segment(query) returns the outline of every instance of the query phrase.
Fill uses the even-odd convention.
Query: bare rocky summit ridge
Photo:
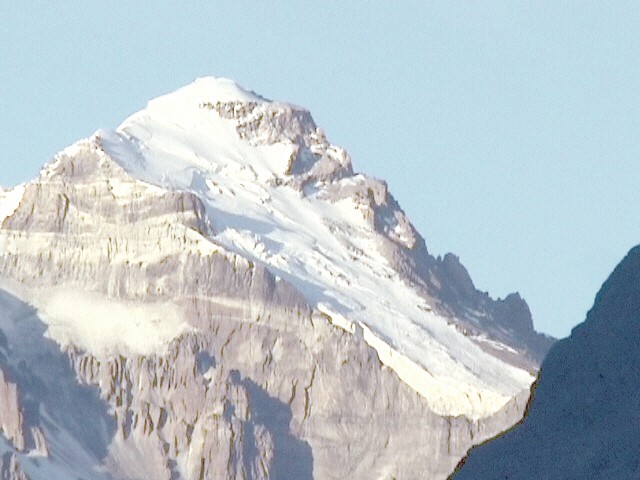
[[[92,478],[159,479],[244,478],[445,478],[470,446],[496,434],[520,419],[529,391],[504,379],[526,378],[551,341],[535,335],[526,303],[516,296],[496,301],[477,291],[455,257],[434,258],[382,182],[354,174],[347,153],[331,145],[303,109],[266,101],[231,84],[215,82],[221,102],[194,94],[193,103],[209,126],[230,121],[239,146],[229,145],[224,159],[203,158],[198,135],[167,143],[176,133],[148,112],[131,117],[117,133],[102,132],[63,151],[14,197],[3,191],[0,242],[0,379],[1,471],[11,478]],[[406,292],[406,303],[384,307],[398,316],[411,302],[435,348],[425,350],[428,359],[415,358],[396,331],[366,323],[367,311],[343,292],[365,289],[367,267],[373,278]],[[309,199],[306,208],[328,209],[317,231],[335,233],[338,243],[308,236],[315,248],[308,256],[326,271],[287,255],[287,242],[276,242],[275,227],[290,222],[277,203],[280,190],[284,199]],[[440,359],[464,364],[459,383],[419,366],[425,361],[438,368]],[[153,177],[148,154],[160,146],[166,157],[162,172],[183,177],[189,189],[172,182],[175,177]],[[230,162],[246,149],[282,170],[264,175],[256,161],[247,168]],[[454,360],[459,345],[478,350],[492,369],[476,369],[472,357]],[[271,208],[269,216],[252,218],[254,203],[241,203],[256,188],[255,208]],[[348,223],[329,209],[345,206],[357,213]],[[181,125],[200,115],[174,113]],[[224,209],[241,204],[247,217]],[[330,264],[338,255],[354,263]],[[364,240],[375,235],[375,243],[357,243],[360,234]],[[201,168],[179,163],[187,156]],[[341,246],[346,251],[330,251],[325,245]],[[295,276],[308,270],[309,278]]]

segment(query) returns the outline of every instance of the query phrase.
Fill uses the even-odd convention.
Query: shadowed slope
[[[554,345],[542,366],[527,414],[522,424],[504,436],[472,450],[466,461],[452,477],[457,480],[499,479],[640,478],[640,460],[637,455],[640,448],[640,349],[640,247],[635,247],[617,267],[602,287],[584,323],[573,329],[571,336]]]

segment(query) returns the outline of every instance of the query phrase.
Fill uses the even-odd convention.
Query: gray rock
[[[18,389],[16,384],[8,381],[3,370],[0,367],[0,426],[2,433],[11,443],[16,450],[20,451],[24,450],[25,446],[24,424],[23,413],[21,409],[18,394]]]

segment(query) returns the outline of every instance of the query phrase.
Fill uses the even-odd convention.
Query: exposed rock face
[[[18,462],[16,454],[6,454],[0,458],[0,477],[3,480],[28,480],[28,478],[24,472],[21,468]]]
[[[448,350],[438,344],[430,354],[459,368],[469,383],[435,382],[419,392],[398,377],[398,370],[382,362],[384,355],[422,375],[416,383],[438,377],[397,352],[392,338],[376,339],[363,322],[344,320],[309,300],[316,294],[330,299],[341,292],[327,291],[322,283],[295,283],[277,263],[298,261],[279,252],[287,247],[266,237],[273,225],[253,220],[255,252],[251,254],[227,241],[247,219],[217,211],[210,195],[224,196],[227,188],[189,167],[184,174],[189,190],[142,181],[129,171],[146,168],[143,156],[114,159],[115,141],[95,136],[64,151],[16,196],[0,221],[0,331],[0,418],[4,438],[1,471],[36,479],[59,475],[63,478],[173,479],[445,478],[469,447],[504,430],[520,418],[529,393],[508,384],[499,396],[489,389],[470,389],[475,385],[507,385],[499,373],[530,376],[512,364],[535,370],[535,361],[524,358],[532,343],[525,339],[506,361],[486,356],[496,366],[488,379],[481,378],[485,367],[465,357],[468,367],[450,355],[470,356],[458,348],[460,333],[432,311],[432,306],[454,325],[473,325],[477,334],[491,332],[483,326],[498,322],[495,332],[514,327],[500,337],[508,346],[516,342],[520,331],[533,330],[529,310],[518,295],[496,302],[477,292],[464,268],[452,257],[434,259],[382,182],[354,174],[347,153],[329,144],[306,111],[250,97],[250,101],[199,103],[199,110],[235,121],[235,133],[252,148],[283,148],[290,155],[278,175],[269,174],[266,183],[288,186],[300,199],[311,192],[332,205],[345,201],[361,224],[327,220],[322,228],[344,235],[344,255],[316,245],[312,257],[320,263],[298,267],[334,277],[345,288],[357,288],[360,279],[326,260],[343,256],[361,264],[380,260],[349,237],[377,235],[373,246],[383,259],[376,266],[390,286],[410,284],[407,304],[426,317],[425,324],[453,346]],[[469,416],[436,412],[431,395],[453,400],[453,407],[468,408]],[[251,165],[233,176],[257,178],[261,173]],[[255,203],[268,206],[275,201],[261,194]],[[185,155],[183,146],[170,145],[167,149]],[[475,347],[463,337],[462,345]]]
[[[17,385],[8,381],[5,377],[4,373],[0,368],[0,414],[2,434],[7,438],[18,451],[24,450],[25,445],[25,441],[23,429],[23,416],[19,402]]]
[[[634,479],[640,477],[640,460],[636,454],[640,449],[640,398],[637,393],[640,388],[640,291],[640,247],[635,247],[617,267],[602,287],[585,321],[573,329],[571,336],[557,343],[550,351],[541,368],[527,413],[522,423],[510,432],[473,450],[453,479],[565,479],[570,478],[593,479]]]
[[[428,289],[436,298],[441,299],[438,303],[444,311],[449,311],[454,315],[456,324],[474,339],[482,332],[490,338],[507,344],[519,351],[526,351],[528,359],[523,359],[521,355],[510,355],[508,351],[496,352],[489,343],[483,345],[506,359],[531,370],[535,371],[555,340],[547,335],[534,331],[532,316],[527,304],[518,293],[513,293],[502,299],[494,300],[485,292],[481,292],[476,289],[467,270],[460,262],[459,258],[452,254],[446,254],[443,258],[437,258],[429,268],[431,281]]]
[[[496,416],[480,421],[439,417],[425,408],[424,401],[388,371],[382,370],[375,354],[353,336],[339,331],[320,320],[306,333],[323,344],[320,351],[310,351],[296,336],[303,332],[294,327],[289,335],[268,325],[222,321],[214,323],[217,334],[207,341],[194,335],[174,340],[166,355],[137,357],[110,356],[103,359],[69,350],[67,361],[48,340],[45,347],[34,342],[39,351],[50,349],[43,361],[65,371],[49,378],[50,371],[37,364],[20,383],[37,381],[47,400],[40,408],[35,405],[27,408],[31,414],[42,413],[33,420],[52,442],[51,455],[35,462],[32,456],[16,454],[12,464],[24,463],[31,478],[48,478],[47,471],[72,471],[95,478],[155,479],[160,478],[394,478],[444,478],[460,455],[473,441],[480,441],[520,416],[526,398],[515,399]],[[29,308],[4,293],[4,299],[19,316],[2,320],[2,329],[13,340],[12,325],[32,329],[41,336],[45,326],[34,317],[24,322]],[[281,358],[287,343],[295,343],[303,351]],[[33,360],[23,351],[11,351],[13,360],[20,363]],[[104,404],[91,392],[97,384]],[[72,386],[74,371],[82,386]],[[243,377],[239,370],[228,368],[236,366],[249,373]],[[104,472],[101,476],[91,473],[96,467]],[[85,427],[97,425],[99,434]],[[261,379],[264,387],[249,378]],[[325,340],[338,340],[331,346]]]

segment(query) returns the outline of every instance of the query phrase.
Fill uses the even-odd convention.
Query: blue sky
[[[537,329],[559,336],[567,335],[573,325],[582,321],[600,285],[625,253],[640,241],[638,167],[640,148],[640,2],[363,2],[183,2],[110,1],[22,2],[0,1],[0,185],[10,186],[29,179],[60,149],[100,128],[112,128],[151,99],[204,75],[225,76],[265,96],[306,106],[333,142],[348,149],[357,170],[387,180],[390,189],[424,237],[432,254],[458,253],[478,287],[499,298],[517,290],[528,300]]]

